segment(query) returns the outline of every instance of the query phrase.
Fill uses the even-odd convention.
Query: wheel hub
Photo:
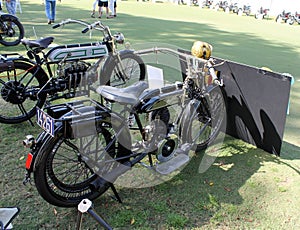
[[[10,37],[13,37],[15,33],[14,29],[12,28],[11,28],[7,31],[7,35]]]
[[[4,100],[10,103],[15,104],[19,104],[23,103],[26,99],[25,94],[25,88],[23,84],[19,82],[15,81],[9,81],[5,83],[1,89],[1,95]]]

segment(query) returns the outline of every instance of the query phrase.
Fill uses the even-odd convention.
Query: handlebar
[[[72,19],[66,19],[57,24],[53,25],[52,28],[55,29],[59,27],[63,26],[67,24],[74,23],[82,25],[86,27],[80,32],[85,33],[86,33],[92,29],[100,31],[103,33],[105,40],[111,41],[112,40],[116,43],[123,44],[124,42],[124,35],[121,33],[117,33],[114,35],[112,35],[109,27],[104,25],[101,21],[97,21],[91,24],[88,23],[84,21]]]
[[[215,84],[222,86],[223,84],[224,83],[220,81],[215,72],[213,59],[211,58],[210,58],[207,63],[207,66],[209,70],[210,75],[211,75],[213,80]]]
[[[104,31],[108,31],[106,32],[110,33],[109,28],[110,27],[106,26],[100,21],[95,22],[91,24],[88,23],[80,20],[70,19],[66,19],[57,24],[53,25],[52,28],[55,29],[59,27],[64,26],[64,25],[73,23],[80,24],[86,27],[86,28],[82,30],[82,33],[85,33],[92,29],[93,29],[104,32]]]
[[[222,85],[215,72],[214,66],[215,66],[213,58],[211,58],[208,60],[196,57],[190,54],[181,52],[173,49],[167,48],[154,47],[149,49],[139,50],[135,51],[136,54],[140,55],[144,55],[150,53],[159,53],[168,54],[182,58],[188,61],[195,60],[199,61],[199,62],[204,64],[208,69],[212,77],[214,82],[219,85]],[[190,68],[195,68],[192,66],[190,66]]]

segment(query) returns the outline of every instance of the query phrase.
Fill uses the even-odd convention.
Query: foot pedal
[[[189,161],[189,156],[185,154],[179,154],[170,160],[166,162],[160,164],[156,166],[156,171],[161,174],[166,175],[171,173],[178,169]]]

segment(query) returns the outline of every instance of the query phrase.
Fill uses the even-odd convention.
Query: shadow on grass
[[[104,196],[94,202],[96,211],[100,214],[114,227],[155,229],[173,227],[181,229],[186,228],[199,227],[212,224],[218,225],[219,221],[218,216],[220,212],[228,211],[225,215],[242,216],[246,214],[236,213],[239,205],[243,204],[244,200],[240,192],[241,189],[253,175],[257,173],[261,167],[266,162],[270,162],[278,164],[284,164],[293,169],[299,174],[299,170],[284,162],[279,158],[265,152],[239,140],[227,137],[223,145],[222,152],[211,167],[207,171],[201,174],[197,172],[204,153],[197,154],[184,169],[176,176],[171,180],[163,184],[153,187],[141,189],[124,189],[120,188],[119,192],[124,203],[120,204],[113,200],[108,196]],[[257,196],[261,196],[268,191],[262,184],[257,189],[258,193]],[[175,223],[171,220],[174,214],[179,220]]]
[[[281,155],[280,158],[289,160],[293,160],[300,159],[300,147],[293,144],[289,143],[285,141],[284,141],[282,145],[283,150]]]

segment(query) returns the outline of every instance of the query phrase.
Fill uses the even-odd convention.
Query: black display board
[[[227,134],[243,140],[273,154],[280,155],[281,146],[283,137],[290,92],[291,78],[285,75],[246,65],[216,58],[217,63],[225,63],[216,68],[220,73],[225,85],[225,91],[227,95],[228,111]]]
[[[216,64],[223,64],[215,66],[224,82],[224,87],[227,97],[227,103],[228,107],[227,116],[227,128],[226,133],[232,136],[243,140],[273,154],[280,155],[288,106],[290,92],[291,80],[288,76],[263,69],[214,57]],[[182,70],[186,69],[186,63],[180,62]],[[191,53],[185,50],[180,50],[182,53]]]

